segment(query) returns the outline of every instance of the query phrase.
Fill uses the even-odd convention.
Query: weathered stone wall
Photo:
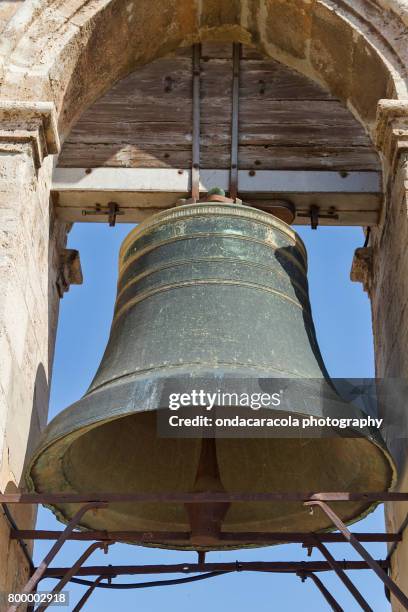
[[[3,131],[0,146],[0,396],[0,491],[13,493],[21,484],[24,465],[47,419],[49,387],[59,300],[56,283],[59,266],[59,254],[65,243],[66,232],[64,226],[54,218],[50,210],[49,185],[53,159],[49,157],[39,166],[36,136],[30,127],[30,137],[17,136],[16,130],[5,122],[3,114]],[[20,545],[8,537],[10,525],[5,514],[0,512],[0,591],[16,591],[25,581],[29,567]],[[9,507],[18,527],[30,528],[35,518],[35,510],[29,506]]]
[[[406,388],[408,377],[408,242],[408,152],[402,152],[396,159],[389,175],[388,190],[388,199],[382,227],[374,229],[372,243],[372,268],[369,282],[372,307],[373,327],[377,377],[390,379],[390,389]],[[396,489],[408,492],[408,413],[406,409],[406,398],[398,401],[398,392],[395,402],[383,416],[388,423],[386,441],[396,461],[399,475]],[[408,503],[386,504],[386,517],[387,529],[392,532],[402,531],[404,540],[393,551],[391,575],[405,593],[408,593],[408,559],[407,528],[402,529],[408,512]],[[405,609],[392,596],[393,610],[400,612]]]
[[[21,5],[24,0],[2,0],[0,4],[0,33],[10,20],[11,18]]]
[[[408,101],[381,100],[378,106],[376,139],[378,148],[383,153],[384,169],[384,188],[385,194],[382,219],[378,227],[372,228],[369,247],[356,250],[351,273],[351,280],[362,282],[371,299],[376,368],[376,377],[385,381],[380,383],[384,393],[380,395],[380,408],[385,424],[385,440],[396,462],[398,473],[397,490],[408,492],[408,413],[406,405],[408,394],[408,251],[407,247],[408,235]],[[401,533],[404,539],[391,552],[391,576],[404,592],[408,593],[407,569],[408,565],[408,546],[406,541],[408,508],[408,503],[386,503],[386,522],[388,531]],[[398,611],[405,609],[392,595],[393,610]]]

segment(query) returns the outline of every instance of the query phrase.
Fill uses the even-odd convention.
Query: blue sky
[[[50,418],[84,394],[98,366],[108,338],[116,290],[118,252],[120,243],[133,226],[121,224],[113,228],[100,224],[76,224],[70,233],[68,246],[80,250],[84,279],[83,286],[73,286],[62,299],[51,393]],[[350,282],[349,273],[354,250],[363,243],[364,237],[360,228],[319,228],[316,232],[306,228],[296,228],[307,245],[309,257],[309,276],[311,303],[319,342],[326,365],[332,377],[371,377],[374,373],[371,323],[369,301],[361,285]],[[308,581],[303,585],[296,576],[242,573],[219,577],[199,583],[131,591],[117,591],[97,590],[85,606],[86,611],[108,612],[119,608],[155,612],[164,608],[181,612],[204,612],[230,609],[239,612],[255,609],[259,612],[306,610],[323,611],[329,609],[315,586]],[[184,562],[196,560],[196,554],[157,550],[115,544],[107,556],[97,552],[91,558],[88,564],[131,564]],[[306,554],[299,544],[210,555],[207,560],[307,560]],[[349,573],[375,611],[382,612],[390,609],[381,582],[368,571]],[[327,573],[319,575],[347,612],[360,609],[336,577]],[[353,527],[355,531],[384,531],[382,507]],[[86,545],[69,542],[53,564],[68,566],[78,558]],[[44,529],[62,529],[49,511],[41,509],[39,513],[38,527]],[[330,545],[332,553],[338,558],[357,559],[347,545]],[[84,587],[69,584],[71,608],[84,592]],[[50,542],[41,542],[35,546],[35,561],[39,562],[49,549]],[[375,557],[384,557],[386,553],[384,545],[370,544],[369,549]],[[51,589],[56,581],[41,582],[40,590]],[[125,582],[136,581],[140,578],[124,577]],[[313,558],[322,558],[315,552]]]

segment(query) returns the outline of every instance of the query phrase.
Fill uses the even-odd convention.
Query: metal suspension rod
[[[200,43],[193,46],[193,75],[192,98],[193,117],[192,120],[192,160],[191,183],[191,196],[194,201],[198,201],[200,196],[199,194],[200,172],[200,69],[201,47]]]
[[[312,501],[310,502],[306,502],[305,506],[316,506],[320,507],[344,536],[345,538],[366,562],[370,568],[374,571],[384,584],[396,598],[405,609],[408,610],[408,598],[401,590],[398,586],[387,574],[384,570],[368,552],[348,529],[341,519],[337,515],[328,504],[321,501]]]
[[[239,132],[239,87],[240,67],[241,47],[241,43],[233,43],[233,69],[232,92],[231,134],[230,174],[230,184],[229,197],[236,201],[238,190],[238,154]]]

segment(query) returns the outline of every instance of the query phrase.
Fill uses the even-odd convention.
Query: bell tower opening
[[[169,290],[180,284],[198,284],[200,278],[237,280],[254,288],[254,270],[217,270],[214,263],[219,257],[249,259],[230,241],[231,235],[248,232],[229,219],[217,229],[211,216],[199,219],[193,229],[192,251],[188,252],[189,219],[176,216],[208,193],[221,210],[235,207],[222,202],[239,198],[266,221],[268,216],[323,232],[325,227],[367,227],[380,221],[382,198],[380,159],[364,129],[342,102],[310,79],[242,44],[205,43],[180,49],[143,67],[118,82],[82,115],[67,136],[54,175],[52,195],[58,217],[65,222],[139,223],[140,243],[131,248],[131,234],[122,245],[119,282],[113,336],[124,322],[123,338],[112,338],[91,388],[100,409],[104,404],[104,386],[112,396],[109,385],[145,369],[164,368],[175,360],[182,363],[191,346],[199,347],[195,362],[208,368],[211,357],[224,367],[228,361],[272,364],[275,344],[285,354],[285,342],[292,350],[288,375],[321,376],[325,368],[302,372],[307,359],[303,351],[293,350],[291,334],[300,347],[303,329],[321,365],[313,325],[303,316],[297,333],[293,322],[278,321],[271,304],[264,304],[264,329],[255,320],[261,307],[255,290],[252,296],[231,293],[230,311],[227,296],[186,293],[180,302]],[[211,482],[215,491],[307,490],[340,489],[362,491],[388,489],[393,479],[393,466],[375,445],[365,439],[293,440],[157,440],[155,412],[118,416],[114,411],[130,404],[125,392],[119,403],[110,399],[99,426],[91,398],[74,427],[57,417],[55,454],[51,434],[31,465],[30,485],[43,493],[50,484],[62,490],[159,491],[164,487],[177,491],[201,491],[204,482]],[[237,543],[222,542],[222,531],[292,531],[297,520],[299,529],[318,531],[331,525],[325,516],[308,517],[302,504],[263,505],[195,504],[163,506],[127,503],[85,519],[83,527],[98,529],[164,530],[190,534],[186,541],[156,541],[154,545],[188,548],[226,548]],[[291,277],[290,298],[304,306],[307,281],[298,275],[304,256],[298,240],[284,247],[282,234],[271,229],[256,237],[258,253],[257,285],[271,286],[258,264],[276,265]],[[149,246],[156,216],[175,209],[174,221],[158,231],[158,251]],[[210,340],[232,338],[231,355],[200,345],[201,332]],[[367,512],[367,503],[345,506],[345,522]],[[151,306],[156,283],[163,300],[156,313],[135,307]],[[242,357],[237,342],[247,320],[250,324]],[[258,249],[261,240],[277,248],[272,257]],[[58,506],[56,515],[67,521],[74,509]],[[223,232],[230,235],[211,243],[211,232]],[[246,353],[259,330],[252,361]],[[50,471],[50,465],[60,466],[65,479]],[[241,321],[237,315],[237,304],[247,304]],[[285,469],[295,459],[298,468],[288,476]],[[236,328],[216,326],[219,321],[236,322]],[[109,457],[109,464],[98,461],[103,448]],[[133,346],[138,326],[141,334],[140,346]],[[133,409],[143,409],[143,389],[138,402]],[[261,466],[255,479],[249,464]],[[173,259],[178,266],[166,280]],[[179,253],[170,253],[173,236]],[[138,314],[132,323],[130,312],[134,306]],[[170,330],[176,331],[177,337],[165,340]],[[142,357],[135,371],[128,365]],[[173,311],[178,317],[172,323],[168,317]],[[127,354],[126,341],[134,348]],[[194,366],[186,360],[186,372]],[[283,290],[280,283],[271,290]],[[70,430],[65,441],[62,432]]]

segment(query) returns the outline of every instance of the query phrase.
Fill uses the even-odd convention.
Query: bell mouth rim
[[[239,216],[250,219],[255,220],[268,225],[281,232],[286,236],[293,240],[301,252],[307,267],[307,253],[305,245],[298,233],[289,225],[285,222],[272,214],[244,204],[221,202],[201,201],[199,202],[190,204],[176,205],[152,215],[140,223],[130,231],[121,244],[119,251],[119,266],[122,266],[125,252],[131,242],[147,231],[166,220],[177,220],[190,217],[199,216],[204,213],[223,214],[227,216],[230,211],[241,213]],[[189,212],[192,214],[185,214]]]
[[[45,439],[37,448],[26,468],[26,480],[29,492],[63,492],[45,490],[32,472],[40,456],[52,446],[61,442],[67,437],[67,448],[75,441],[75,432],[81,430],[85,433],[93,429],[113,421],[128,417],[135,413],[129,405],[127,412],[124,410],[107,418],[96,418],[87,424],[83,421],[76,427],[69,432],[61,431],[59,435],[55,435]],[[173,543],[169,542],[123,542],[129,544],[140,545],[152,548],[159,548],[175,550],[234,550],[246,548],[260,548],[264,545],[257,543],[227,544],[221,540],[219,546],[205,547],[190,546],[188,542]],[[392,490],[396,480],[396,468],[391,454],[381,439],[371,435],[361,436],[375,446],[378,452],[382,454],[384,463],[388,468],[387,483],[383,490]],[[350,516],[344,515],[344,521],[348,526],[361,520],[373,511],[378,506],[379,502],[361,502],[361,507],[356,509],[350,508]],[[58,506],[49,504],[43,504],[52,511],[56,518],[65,524],[69,523],[70,517],[69,510],[62,505]],[[335,528],[323,527],[317,532],[322,533],[331,531]],[[56,454],[54,458],[57,459],[65,454],[65,450],[61,447],[62,454]],[[93,528],[89,526],[83,525],[78,527],[85,531]],[[277,543],[285,543],[284,532],[282,532],[282,541]],[[75,492],[75,484],[70,491]],[[165,524],[161,529],[165,530]]]
[[[182,551],[224,552],[236,550],[253,549],[283,545],[288,543],[285,539],[285,532],[282,532],[282,539],[276,542],[264,544],[257,542],[233,542],[229,543],[221,538],[219,544],[215,544],[211,546],[193,544],[187,541],[172,542],[170,541],[160,540],[148,542],[144,541],[128,541],[124,540],[117,543],[122,544],[167,550]],[[352,511],[350,517],[342,515],[342,520],[345,525],[349,527],[363,520],[377,509],[381,502],[379,501],[367,501],[366,503],[362,502],[361,509]],[[60,505],[48,503],[41,503],[42,507],[46,508],[51,511],[55,518],[64,525],[68,525],[72,517],[63,504]],[[336,525],[331,525],[317,530],[313,529],[309,532],[304,533],[316,533],[320,534],[329,533],[336,531]],[[396,472],[392,457],[389,461],[389,466],[392,473],[392,481],[388,490],[392,490],[395,484],[395,480]],[[37,492],[32,479],[28,472],[26,478],[29,492]],[[93,531],[95,528],[80,523],[75,527],[81,532]],[[380,446],[373,439],[372,441],[375,445]],[[164,524],[163,532],[167,531]]]
[[[148,542],[144,541],[121,541],[118,543],[136,546],[142,546],[148,548],[157,548],[165,550],[193,551],[217,552],[248,549],[263,548],[287,544],[285,537],[285,532],[282,532],[282,540],[271,543],[264,544],[257,542],[238,542],[229,544],[221,539],[219,545],[209,546],[193,544],[187,542],[155,541]],[[346,526],[350,526],[359,522],[375,511],[381,503],[380,501],[368,501],[365,505],[364,501],[356,515],[353,511],[350,517],[342,516],[342,519]],[[55,504],[43,503],[42,506],[50,510],[58,521],[66,525],[68,524],[72,517],[66,510],[62,504],[62,507]],[[396,471],[394,462],[386,447],[385,448],[374,439],[370,438],[370,442],[383,451],[388,460],[388,464],[391,472],[391,482],[388,491],[394,489],[396,478]],[[31,461],[26,473],[26,480],[29,492],[37,493],[29,468],[32,464]],[[320,533],[318,534],[330,533],[336,530],[334,524],[317,530],[311,530],[310,533]],[[90,527],[80,523],[75,528],[82,532],[92,531],[95,527]],[[162,531],[167,531],[164,527]]]

